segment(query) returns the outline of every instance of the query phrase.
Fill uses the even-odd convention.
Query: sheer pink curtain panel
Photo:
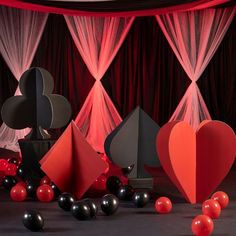
[[[183,120],[187,122],[196,129],[201,121],[205,119],[211,119],[210,115],[196,82],[200,77],[219,46],[235,14],[234,8],[221,8],[217,9],[207,9],[196,11],[191,11],[158,15],[156,17],[157,21],[175,54],[189,78],[192,82],[169,121],[176,120]]]
[[[122,120],[120,116],[108,95],[102,85],[101,80],[123,42],[132,24],[134,17],[129,17],[125,18],[121,17],[97,17],[75,16],[64,16],[73,39],[82,57],[90,72],[96,80],[81,109],[75,120],[76,123],[89,143],[95,150],[104,153],[104,141],[107,136]]]
[[[5,7],[1,6],[0,9],[0,52],[11,71],[17,80],[18,81],[25,70],[29,69],[31,64],[40,40],[47,18],[48,14],[31,11]],[[4,122],[0,128],[0,147],[10,149],[14,151],[19,151],[18,140],[22,138],[29,132],[28,128],[20,130],[14,130],[8,127]],[[20,91],[18,87],[14,95],[16,96],[20,95]]]

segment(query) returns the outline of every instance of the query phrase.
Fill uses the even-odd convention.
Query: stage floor
[[[78,221],[71,216],[71,214],[63,211],[57,206],[57,202],[48,203],[44,203],[29,201],[18,203],[11,201],[3,189],[0,192],[0,235],[5,235],[9,236],[18,235],[64,235],[71,236],[75,235],[92,236],[100,235],[113,236],[136,235],[154,236],[158,235],[163,236],[188,236],[192,235],[191,230],[191,224],[193,217],[201,213],[201,204],[192,205],[184,203],[176,198],[172,197],[173,203],[173,209],[172,213],[165,215],[159,215],[155,213],[154,207],[154,203],[150,202],[145,208],[135,208],[131,202],[121,202],[118,212],[112,216],[104,216],[100,210],[96,219],[89,221]],[[214,221],[215,227],[213,235],[220,236],[236,235],[236,172],[231,172],[227,177],[219,189],[227,192],[230,197],[230,203],[228,207],[222,211],[221,217]],[[23,212],[28,209],[35,209],[41,212],[45,220],[44,232],[33,233],[24,228],[22,221]]]

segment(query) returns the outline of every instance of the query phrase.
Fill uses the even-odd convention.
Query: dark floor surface
[[[0,235],[7,235],[11,236],[16,235],[36,235],[46,235],[89,236],[126,236],[131,235],[157,236],[191,236],[191,224],[193,217],[201,213],[201,204],[192,205],[185,203],[176,195],[171,197],[173,201],[173,209],[172,213],[165,215],[160,215],[155,213],[153,201],[147,207],[140,209],[134,208],[132,202],[121,202],[118,212],[112,216],[104,216],[101,211],[95,220],[87,221],[78,221],[71,216],[70,213],[65,212],[58,208],[57,202],[48,203],[44,203],[29,201],[18,203],[11,201],[5,191],[1,189],[0,194]],[[219,189],[226,191],[229,195],[231,199],[228,208],[224,209],[220,218],[214,221],[215,227],[213,235],[220,236],[236,235],[236,172],[231,172],[220,187]],[[22,218],[23,212],[27,209],[36,209],[40,211],[45,219],[45,226],[43,232],[35,233],[29,231],[22,225]]]

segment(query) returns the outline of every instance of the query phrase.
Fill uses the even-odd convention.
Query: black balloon
[[[65,211],[70,211],[73,203],[75,202],[75,200],[72,194],[68,193],[61,193],[63,194],[59,195],[58,199],[58,203],[59,207]]]
[[[119,205],[119,201],[117,197],[111,194],[105,194],[107,195],[103,196],[101,203],[101,208],[103,212],[107,215],[111,215],[115,213],[117,210]]]
[[[88,198],[83,200],[89,207],[90,209],[90,217],[92,218],[96,216],[98,211],[98,208],[95,202]]]
[[[134,203],[136,207],[141,208],[143,207],[149,202],[150,198],[149,193],[145,192],[138,192],[134,193],[133,199],[133,203]]]
[[[34,182],[32,180],[31,182],[27,182],[26,186],[27,194],[29,197],[34,198],[36,195],[36,193],[38,186],[39,185]]]
[[[29,211],[25,211],[23,217],[23,223],[26,228],[30,230],[35,232],[40,231],[43,229],[44,224],[44,220],[42,216],[39,212],[31,210]]]
[[[17,158],[11,157],[13,158],[9,158],[8,161],[10,163],[17,165],[19,165],[19,160]]]
[[[74,202],[71,208],[71,212],[74,217],[79,220],[89,220],[91,218],[90,215],[90,208],[88,204],[87,204],[83,201],[77,201],[79,202]]]
[[[129,166],[121,169],[123,173],[125,176],[129,175],[132,171],[134,167],[134,164],[133,164]]]
[[[61,193],[61,192],[58,188],[54,183],[51,183],[51,186],[54,192],[54,196],[57,198]]]
[[[121,200],[128,200],[126,201],[132,200],[132,198],[134,194],[135,191],[132,186],[128,185],[127,185],[120,187],[120,189],[118,190],[117,197]]]
[[[25,179],[27,176],[27,172],[25,167],[22,163],[17,169],[17,173],[16,171],[17,176],[21,178],[21,179]]]
[[[9,190],[14,186],[15,186],[17,182],[16,178],[15,178],[12,176],[5,176],[2,181],[2,184],[5,189]]]
[[[122,185],[122,183],[118,177],[116,176],[111,176],[107,179],[106,186],[107,190],[111,193],[116,195],[117,194],[119,189]]]

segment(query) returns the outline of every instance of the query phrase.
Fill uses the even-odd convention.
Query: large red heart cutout
[[[187,123],[180,121],[169,122],[162,127],[157,135],[156,146],[160,161],[165,171],[175,185],[188,201],[192,203],[202,202],[208,198],[210,194],[214,191],[228,173],[234,162],[236,151],[236,139],[234,131],[226,124],[220,121],[207,121],[202,122],[196,131]]]

